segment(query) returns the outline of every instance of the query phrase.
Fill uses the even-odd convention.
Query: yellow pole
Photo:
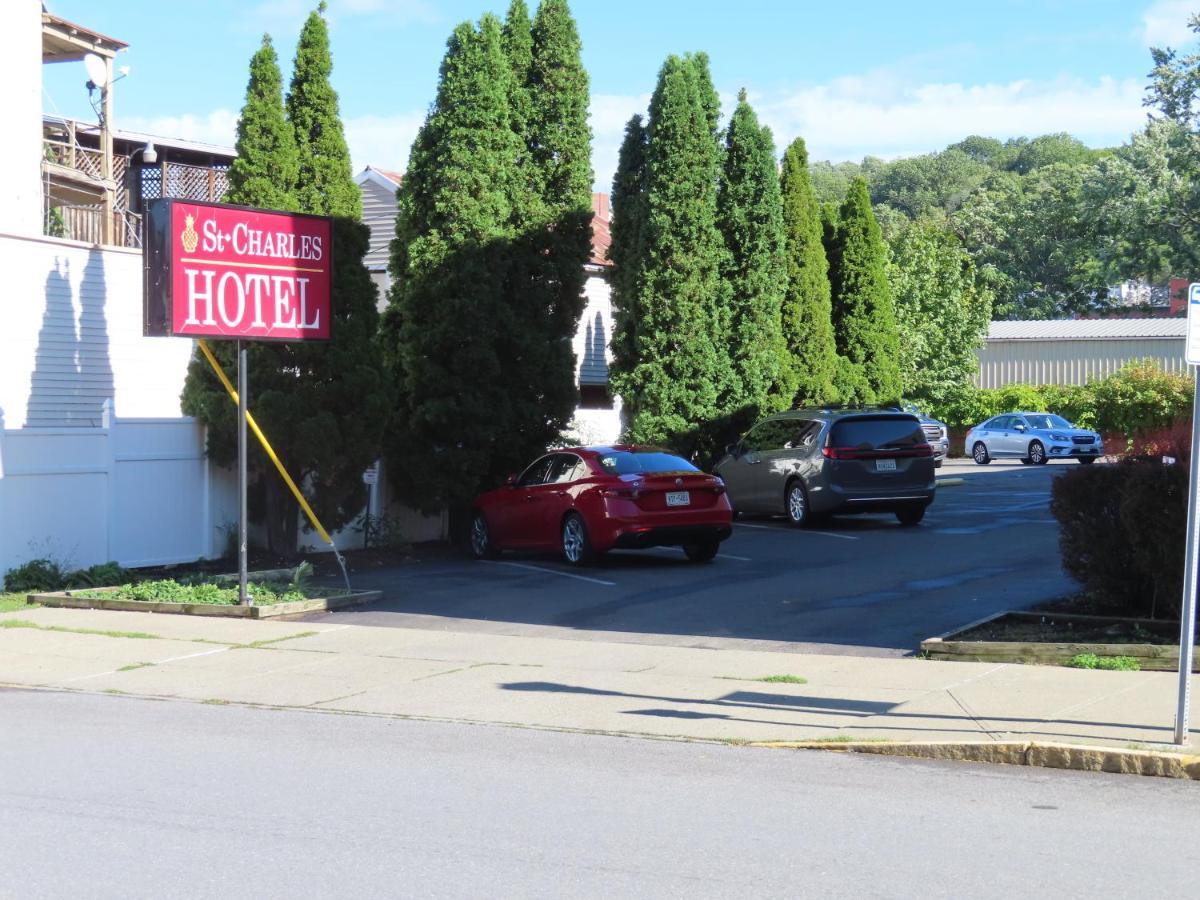
[[[319,521],[315,513],[285,468],[252,415],[247,411],[247,422],[260,442],[262,446],[305,513],[310,522],[323,540],[330,545],[345,573],[345,566],[341,556],[329,534]],[[238,394],[204,339],[198,339],[197,343],[235,404],[239,402]],[[349,583],[347,575],[347,587]]]

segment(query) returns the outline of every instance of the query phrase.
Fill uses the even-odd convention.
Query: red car
[[[618,445],[607,447],[567,448],[546,453],[518,476],[510,476],[506,485],[476,497],[471,529],[471,546],[476,558],[493,558],[500,550],[560,550],[568,563],[582,566],[609,549],[680,545],[690,560],[703,563],[716,557],[719,545],[732,532],[732,511],[722,479],[702,472],[682,458],[660,448]]]

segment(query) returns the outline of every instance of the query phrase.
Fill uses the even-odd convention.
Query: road
[[[430,897],[744,896],[1095,897],[1165,896],[1190,893],[1199,856],[1193,829],[1200,786],[1157,779],[788,751],[61,693],[1,691],[0,718],[6,725],[0,748],[0,896],[24,898],[425,896]]]
[[[383,589],[387,599],[363,609],[336,614],[335,622],[704,646],[897,656],[912,653],[922,640],[1002,610],[1028,607],[1074,589],[1060,569],[1056,525],[1048,510],[1051,479],[1074,465],[1066,462],[1030,468],[1008,459],[985,468],[951,462],[942,475],[961,476],[966,484],[941,489],[921,526],[902,529],[892,516],[841,517],[822,530],[795,530],[779,519],[740,520],[713,565],[696,566],[675,549],[610,553],[593,568],[571,571],[554,556],[506,556],[499,562],[475,562],[464,557],[428,561],[356,576],[356,586]]]

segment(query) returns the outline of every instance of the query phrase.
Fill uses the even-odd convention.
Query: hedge
[[[1154,360],[1129,362],[1116,373],[1085,385],[1034,385],[1016,384],[994,389],[984,389],[968,386],[961,388],[954,397],[940,404],[931,404],[928,411],[954,429],[967,429],[999,413],[1025,410],[1056,413],[1082,427],[1091,428],[1105,434],[1119,433],[1131,437],[1139,432],[1169,427],[1181,418],[1190,417],[1192,409],[1193,383],[1190,376],[1164,372]]]

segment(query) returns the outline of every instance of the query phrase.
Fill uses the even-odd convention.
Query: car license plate
[[[668,492],[666,495],[666,504],[670,507],[686,506],[690,504],[690,493],[685,490],[680,492]]]
[[[896,461],[893,459],[876,459],[876,471],[896,471]]]

